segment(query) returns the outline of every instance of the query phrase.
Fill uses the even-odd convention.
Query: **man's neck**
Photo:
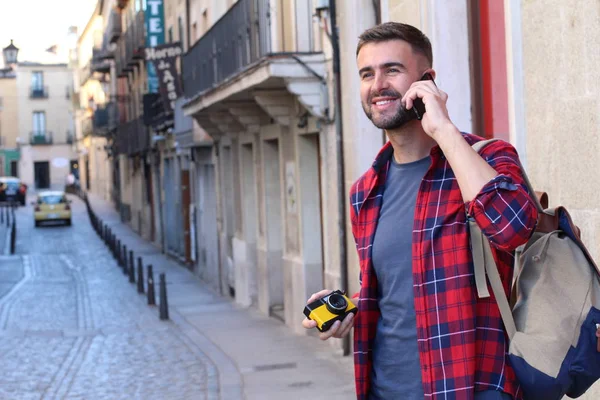
[[[430,151],[437,144],[434,140],[424,132],[419,121],[415,121],[397,130],[386,130],[386,134],[394,150],[394,157],[397,163],[402,164],[408,163],[420,160],[430,155]]]

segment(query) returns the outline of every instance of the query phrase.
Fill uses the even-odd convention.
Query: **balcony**
[[[119,9],[125,9],[127,6],[129,2],[129,0],[117,0],[116,4]]]
[[[257,61],[271,52],[269,0],[239,0],[183,57],[183,69],[184,93],[186,98],[192,98],[199,93],[213,87],[239,72],[249,65]],[[257,4],[258,9],[254,10]]]
[[[48,93],[48,86],[47,86],[34,85],[30,87],[30,98],[33,99],[44,99],[48,98],[49,94]]]
[[[93,133],[93,127],[92,118],[90,117],[85,117],[82,121],[82,126],[81,124],[82,129],[82,133],[83,137],[91,136]]]
[[[147,152],[150,148],[150,140],[149,131],[146,125],[144,125],[142,118],[138,118],[119,125],[117,128],[117,133],[115,141],[117,154],[124,154],[130,156]]]
[[[33,131],[31,132],[30,133],[30,144],[33,145],[51,145],[53,142],[53,136],[52,132],[46,131]]]
[[[118,108],[116,103],[110,102],[101,107],[100,107],[95,111],[92,119],[93,131],[93,136],[106,136],[117,127],[118,119]]]
[[[114,43],[118,40],[121,35],[122,31],[122,21],[121,12],[116,10],[117,9],[112,9],[109,15],[105,33],[104,36],[104,44],[110,44]]]
[[[73,91],[70,94],[71,103],[73,110],[77,110],[81,109],[80,98],[80,93],[78,90],[77,92]]]
[[[126,76],[128,72],[132,71],[144,57],[145,39],[144,12],[140,11],[136,15],[133,21],[128,26],[125,32],[119,40],[116,54],[117,74],[119,76]]]
[[[309,115],[328,122],[330,101],[326,78],[327,72],[327,60],[313,39],[312,31],[313,27],[312,16],[307,10],[294,15],[294,26],[285,23],[281,13],[272,13],[271,8],[276,2],[272,0],[238,0],[189,50],[182,58],[182,77],[185,102],[182,107],[185,115],[194,117],[214,139],[233,130],[254,129],[258,125],[274,122],[288,127],[294,117],[296,104],[300,103]],[[281,33],[291,33],[296,30],[297,36],[308,39],[291,43],[281,40]]]
[[[89,63],[88,62],[85,66],[79,69],[79,80],[80,86],[84,86],[87,81],[92,78],[92,71]]]
[[[110,72],[111,65],[109,59],[113,57],[112,52],[106,48],[103,47],[99,48],[93,48],[93,54],[92,58],[90,62],[90,69],[92,74],[95,72],[105,74],[111,73]]]

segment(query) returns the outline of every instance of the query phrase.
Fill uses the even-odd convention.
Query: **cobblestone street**
[[[251,310],[238,309],[229,301],[205,289],[187,270],[179,266],[169,276],[170,321],[159,321],[157,307],[146,306],[146,300],[123,275],[104,243],[97,237],[90,224],[82,201],[73,198],[73,226],[50,226],[34,228],[31,206],[17,210],[18,233],[15,255],[0,257],[0,399],[234,399],[307,398],[350,399],[353,392],[350,360],[333,354],[333,350],[314,338],[295,336],[275,320],[255,316]],[[138,253],[155,265],[156,275],[166,267],[159,262],[165,257],[148,244]],[[217,316],[221,317],[218,328],[209,322]],[[337,379],[338,384],[331,386],[328,379]]]

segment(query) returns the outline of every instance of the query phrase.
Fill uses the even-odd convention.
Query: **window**
[[[207,31],[209,27],[208,14],[208,10],[205,8],[202,13],[202,32],[200,33],[204,34]]]
[[[197,24],[195,21],[192,26],[192,41],[195,41],[197,38]]]
[[[185,39],[184,32],[183,21],[181,16],[179,16],[178,19],[178,34],[179,38],[178,38],[181,44],[182,49],[185,49],[185,45],[184,43]]]
[[[35,90],[43,90],[44,82],[43,76],[43,72],[41,71],[35,71],[33,72],[32,73],[32,88]]]
[[[168,30],[168,43],[172,43],[173,41],[173,27],[170,27]]]
[[[37,203],[40,204],[54,205],[59,204],[66,204],[67,202],[67,198],[63,195],[48,194],[48,195],[39,196],[37,200],[38,200]]]
[[[46,129],[45,120],[45,112],[41,111],[35,111],[33,114],[33,132],[34,136],[45,136]]]

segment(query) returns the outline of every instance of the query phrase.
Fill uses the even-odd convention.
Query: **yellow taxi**
[[[70,226],[72,219],[71,209],[70,205],[71,201],[67,199],[65,193],[61,191],[44,191],[37,194],[37,201],[33,203],[34,207],[34,211],[35,227],[39,226],[41,222],[50,221],[63,221]]]

